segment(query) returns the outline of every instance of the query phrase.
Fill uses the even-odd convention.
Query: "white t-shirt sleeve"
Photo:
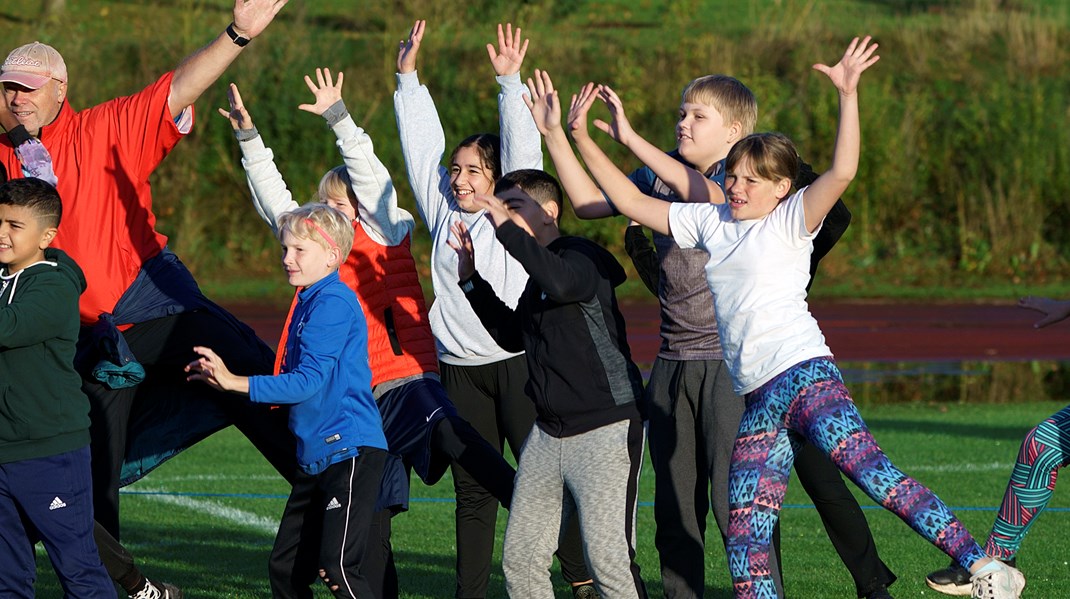
[[[803,201],[804,193],[807,188],[803,188],[781,202],[767,218],[767,226],[777,232],[777,237],[784,240],[792,247],[801,247],[811,243],[821,228],[821,224],[811,233],[806,228],[805,205]]]
[[[707,241],[711,239],[723,223],[717,205],[710,204],[673,202],[670,206],[669,219],[670,234],[680,247],[686,249],[694,248],[705,249]]]

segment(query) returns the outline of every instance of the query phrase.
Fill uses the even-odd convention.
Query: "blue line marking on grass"
[[[289,495],[277,494],[223,493],[193,492],[169,492],[122,490],[119,494],[128,495],[160,495],[194,497],[226,498],[243,499],[286,499]],[[967,506],[949,506],[952,511],[971,511],[994,512],[998,510],[998,506],[987,507]],[[454,498],[410,498],[410,503],[455,503]],[[784,504],[781,509],[815,509],[814,504]],[[1070,507],[1049,507],[1043,511],[1050,513],[1070,513]],[[875,505],[861,505],[862,510],[883,510],[883,506]],[[650,501],[639,501],[638,506],[647,508],[653,507],[654,503]]]

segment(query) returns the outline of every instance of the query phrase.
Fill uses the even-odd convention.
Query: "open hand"
[[[525,103],[531,112],[536,125],[541,134],[546,135],[561,128],[561,108],[558,94],[548,73],[535,68],[534,78],[528,78],[527,82],[528,94],[524,96]]]
[[[492,223],[495,228],[510,220],[510,210],[502,200],[495,196],[484,194],[474,194],[475,198],[474,203],[477,209],[481,209],[485,211],[484,216]]]
[[[447,239],[447,244],[456,252],[458,259],[458,281],[463,281],[471,278],[475,274],[474,253],[474,246],[468,229],[463,221],[458,220],[451,224],[450,230],[453,235],[453,239]]]
[[[486,48],[491,62],[497,76],[511,75],[519,72],[523,63],[530,40],[525,39],[521,45],[521,28],[517,27],[514,34],[511,23],[507,23],[505,30],[499,22],[497,30],[498,40],[498,48],[497,52],[492,44],[487,44]]]
[[[233,389],[232,383],[234,378],[222,360],[214,351],[207,347],[195,346],[192,350],[201,357],[189,363],[184,370],[188,373],[187,381],[201,381],[218,390],[228,391]]]
[[[1021,307],[1037,311],[1046,315],[1034,324],[1034,328],[1042,328],[1063,320],[1070,316],[1070,300],[1056,300],[1048,298],[1028,296],[1020,299],[1018,305]]]
[[[310,76],[306,75],[303,79],[315,98],[315,104],[302,104],[297,107],[301,110],[306,111],[320,116],[333,105],[342,99],[342,90],[344,75],[341,71],[337,73],[337,82],[333,80],[330,70],[326,68],[316,68],[317,81],[313,82]]]
[[[233,14],[234,30],[243,37],[250,39],[257,37],[273,20],[280,10],[287,4],[289,0],[235,0]]]
[[[627,146],[634,132],[624,110],[623,104],[618,95],[609,87],[601,84],[598,88],[598,96],[606,105],[611,116],[610,122],[606,122],[600,119],[594,119],[594,125],[600,130],[608,134],[616,141]]]
[[[410,73],[416,70],[416,62],[425,29],[426,20],[417,20],[412,27],[407,40],[401,40],[399,44],[399,51],[397,61],[397,65],[398,73],[403,74]]]
[[[875,42],[871,44],[871,36],[866,36],[860,43],[857,37],[852,40],[840,61],[833,68],[823,64],[815,64],[812,68],[826,74],[842,95],[851,95],[856,93],[860,75],[879,60],[879,55],[873,55],[878,46]]]
[[[219,114],[229,119],[234,130],[250,130],[254,128],[250,115],[244,105],[238,87],[232,82],[228,87],[228,93],[229,111],[222,108],[218,109]]]
[[[598,97],[598,87],[593,83],[589,82],[580,89],[580,91],[572,96],[570,106],[569,112],[566,118],[569,133],[575,138],[579,136],[588,136],[587,114],[595,101]]]

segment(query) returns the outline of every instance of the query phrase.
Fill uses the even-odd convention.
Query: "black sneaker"
[[[953,560],[948,567],[931,573],[926,578],[927,585],[934,590],[948,595],[963,596],[970,596],[972,586],[970,572]],[[1004,563],[1014,567],[1016,560],[1012,559]]]
[[[883,585],[866,595],[866,599],[894,599],[886,586]]]
[[[572,591],[573,599],[600,599],[600,598],[593,584],[587,583],[571,587]]]

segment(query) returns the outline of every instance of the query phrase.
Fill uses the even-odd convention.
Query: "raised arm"
[[[177,115],[195,102],[222,74],[237,57],[248,42],[263,32],[289,0],[235,0],[233,12],[233,23],[226,31],[222,32],[209,44],[187,57],[175,68],[168,105],[172,116]],[[231,31],[236,37],[232,40]]]
[[[416,60],[425,30],[425,21],[419,20],[414,23],[407,39],[400,42],[397,63],[397,89],[394,95],[394,103],[402,153],[418,210],[430,229],[438,219],[439,213],[449,208],[447,199],[451,193],[448,172],[442,165],[442,159],[445,149],[445,135],[433,100],[427,88],[420,84],[416,70]]]
[[[519,75],[530,40],[522,40],[520,27],[513,30],[510,22],[503,27],[500,23],[497,28],[498,50],[491,44],[487,44],[487,52],[501,89],[498,96],[501,148],[501,171],[506,173],[521,169],[543,169],[543,162],[541,137],[523,98],[527,90]]]
[[[723,191],[718,184],[710,180],[703,174],[675,159],[648,141],[632,129],[619,96],[609,86],[601,85],[597,96],[606,104],[611,116],[611,122],[606,122],[596,118],[593,122],[595,126],[629,149],[635,156],[647,166],[680,197],[690,202],[715,203],[724,203],[725,199]]]
[[[608,217],[614,214],[613,209],[606,201],[601,191],[576,157],[561,125],[561,112],[558,94],[548,73],[535,69],[533,78],[527,80],[528,95],[524,97],[537,129],[545,138],[547,149],[555,166],[560,182],[576,213],[580,218],[589,219]]]
[[[412,215],[398,207],[395,189],[388,171],[375,154],[372,140],[363,129],[357,126],[348,111],[342,98],[344,74],[339,71],[336,81],[328,68],[316,68],[316,81],[306,75],[304,79],[314,98],[314,103],[298,105],[299,109],[323,117],[337,137],[336,143],[339,149],[351,183],[351,190],[356,200],[356,211],[361,225],[376,242],[388,246],[399,245],[411,231],[414,225]]]
[[[592,83],[588,83],[581,90],[579,94],[573,95],[567,120],[569,129],[581,157],[597,183],[610,199],[617,210],[634,221],[663,234],[670,235],[669,222],[669,211],[670,203],[653,198],[642,193],[628,177],[615,166],[597,144],[591,139],[587,126],[587,115],[599,92],[598,88]]]
[[[273,159],[273,152],[266,147],[253,122],[236,84],[230,83],[228,90],[229,111],[221,108],[217,111],[229,120],[243,155],[242,162],[255,210],[276,235],[279,216],[298,207]]]
[[[817,228],[853,179],[857,171],[860,151],[860,131],[857,88],[861,74],[880,59],[874,53],[878,45],[871,42],[871,37],[867,36],[860,41],[857,37],[852,40],[840,61],[833,68],[823,64],[814,64],[813,68],[825,74],[835,86],[839,95],[839,122],[831,167],[810,186],[804,196],[807,229],[812,232]]]

